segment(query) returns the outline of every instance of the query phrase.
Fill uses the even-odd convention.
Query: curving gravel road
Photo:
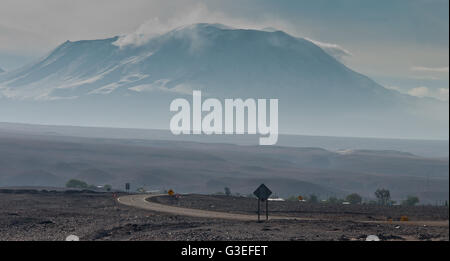
[[[138,194],[134,195],[130,195],[122,196],[118,198],[118,202],[125,205],[158,212],[195,217],[209,218],[224,219],[234,220],[249,221],[257,221],[257,215],[251,215],[231,213],[204,210],[184,208],[165,205],[149,201],[147,199],[154,197],[162,196],[162,194]],[[282,216],[272,216],[272,215],[268,217],[271,220],[314,220],[309,218],[298,218]],[[266,218],[262,212],[261,218],[262,220]]]
[[[130,195],[122,196],[117,199],[119,203],[129,206],[152,211],[185,216],[204,218],[226,219],[230,220],[251,221],[257,221],[257,215],[250,215],[233,213],[213,211],[179,207],[171,206],[158,203],[147,200],[148,198],[163,196],[166,194],[136,194],[134,195]],[[449,227],[449,221],[410,221],[406,222],[392,221],[389,222],[385,221],[376,221],[360,220],[355,222],[379,224],[397,224],[417,226],[436,226]],[[278,216],[270,215],[269,220],[296,220],[309,221],[320,220],[315,218],[304,218],[288,216]],[[261,215],[261,220],[266,219],[263,211]]]

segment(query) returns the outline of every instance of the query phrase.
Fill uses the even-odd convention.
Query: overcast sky
[[[348,53],[342,60],[349,67],[373,78],[384,86],[419,96],[435,96],[442,99],[448,99],[449,75],[449,0],[324,0],[306,1],[234,0],[82,0],[0,0],[0,68],[11,70],[49,52],[59,44],[67,40],[95,39],[121,35],[146,34],[159,33],[180,25],[199,22],[216,22],[244,28],[257,28],[272,27],[284,30],[289,33],[340,48]]]

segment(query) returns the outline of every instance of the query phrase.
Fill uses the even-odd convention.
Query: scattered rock
[[[380,238],[378,236],[374,235],[369,235],[368,237],[367,235],[366,241],[380,241]]]

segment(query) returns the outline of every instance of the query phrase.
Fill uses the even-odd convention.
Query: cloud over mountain
[[[4,121],[8,119],[7,111],[14,111],[14,121],[41,121],[58,124],[156,128],[167,128],[170,117],[168,106],[173,98],[187,95],[197,88],[207,96],[226,98],[278,98],[280,102],[280,132],[285,133],[297,133],[323,135],[396,137],[448,137],[448,118],[439,118],[447,104],[432,99],[424,100],[384,88],[369,78],[350,69],[325,51],[326,47],[339,48],[333,45],[314,42],[310,40],[293,36],[282,31],[244,29],[216,24],[201,23],[177,28],[166,33],[157,34],[135,44],[119,44],[121,37],[63,43],[45,57],[25,67],[0,75],[0,92],[3,97],[0,106],[4,114]],[[349,53],[342,49],[340,53]]]

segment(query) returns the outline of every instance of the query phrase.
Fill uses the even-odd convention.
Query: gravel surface
[[[79,236],[81,240],[363,240],[370,234],[378,235],[382,240],[449,240],[449,234],[448,227],[399,226],[392,224],[370,224],[338,219],[332,220],[299,221],[279,220],[259,223],[251,221],[218,220],[203,218],[196,218],[158,213],[125,206],[117,203],[112,193],[98,193],[74,191],[53,191],[42,192],[18,190],[0,190],[0,240],[64,240],[68,236],[72,234]],[[202,199],[205,204],[218,205],[215,197],[208,196]]]
[[[364,204],[360,205],[325,204],[326,203],[313,204],[305,202],[293,201],[269,201],[269,213],[274,215],[289,216],[305,218],[339,219],[350,220],[378,220],[383,221],[389,219],[398,220],[403,216],[407,216],[409,220],[414,221],[424,220],[428,221],[449,220],[449,215],[448,207],[438,206],[416,206],[412,207],[404,206],[384,206]],[[257,199],[245,197],[232,197],[221,195],[203,195],[191,194],[189,195],[183,195],[178,199],[166,196],[154,197],[147,200],[159,203],[169,205],[188,208],[244,214],[257,214]],[[261,210],[265,211],[265,202],[261,204]]]

